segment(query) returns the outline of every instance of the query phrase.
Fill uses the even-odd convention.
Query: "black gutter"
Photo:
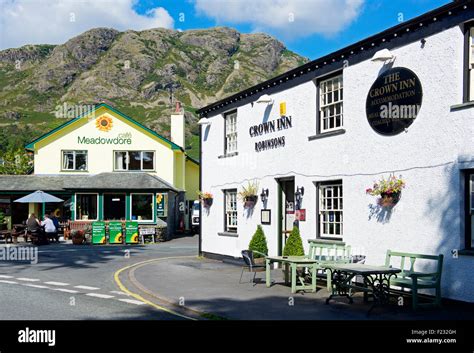
[[[442,31],[447,28],[452,27],[473,17],[473,0],[464,0],[450,3],[419,16],[413,19],[390,28],[325,56],[319,58],[271,79],[230,96],[202,108],[197,111],[200,117],[205,117],[210,114],[215,115],[254,101],[260,96],[265,93],[269,94],[278,92],[311,80],[326,73],[342,68],[345,61],[352,56],[350,64],[369,59],[382,44],[385,48],[392,49]]]
[[[203,170],[202,163],[203,160],[202,155],[202,125],[200,125],[199,128],[199,138],[200,158],[199,179],[199,191],[202,191],[202,168]],[[202,256],[202,220],[203,222],[202,213],[202,204],[200,208],[199,206],[199,224],[198,245],[198,256]]]

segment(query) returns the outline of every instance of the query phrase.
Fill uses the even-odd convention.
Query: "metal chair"
[[[264,265],[259,265],[255,264],[254,258],[253,254],[255,253],[251,250],[243,250],[241,253],[245,264],[242,268],[241,275],[239,280],[239,284],[241,284],[244,282],[241,282],[244,270],[248,269],[249,272],[253,272],[254,274],[252,280],[248,282],[253,284],[255,286],[256,271],[257,269],[261,269],[267,267]]]

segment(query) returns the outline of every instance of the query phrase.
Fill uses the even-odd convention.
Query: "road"
[[[76,246],[69,244],[54,244],[38,247],[38,264],[15,261],[0,261],[0,320],[73,320],[96,319],[150,319],[157,320],[181,319],[171,314],[157,309],[120,290],[114,280],[114,273],[120,269],[137,262],[173,256],[188,256],[197,255],[197,236],[179,238],[165,243],[130,246],[92,246],[88,245]]]

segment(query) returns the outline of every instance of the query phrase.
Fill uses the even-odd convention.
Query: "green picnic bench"
[[[443,260],[443,255],[429,255],[410,253],[406,253],[387,250],[385,266],[389,266],[392,265],[401,269],[401,272],[394,278],[390,279],[390,285],[401,287],[402,290],[406,288],[411,289],[412,299],[412,306],[415,311],[420,306],[441,306],[441,280]],[[416,272],[414,267],[416,259],[420,259],[434,261],[435,272]],[[433,302],[420,304],[418,296],[418,289],[435,289],[435,296]],[[394,258],[401,261],[398,263],[393,265],[392,261]],[[408,260],[409,262],[409,270],[405,269]]]
[[[331,276],[331,272],[326,270],[325,265],[332,264],[339,264],[350,263],[351,251],[351,247],[340,241],[316,239],[308,239],[309,247],[309,252],[308,259],[318,260],[317,269],[326,272],[327,290],[332,292]]]

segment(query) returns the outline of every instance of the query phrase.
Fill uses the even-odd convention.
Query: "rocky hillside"
[[[29,45],[19,48],[0,51],[0,124],[7,126],[12,123],[18,125],[29,125],[29,131],[40,134],[64,122],[54,116],[58,105],[91,104],[104,101],[164,135],[169,136],[169,114],[174,106],[170,99],[181,101],[188,113],[188,137],[191,144],[197,129],[193,113],[197,108],[251,86],[304,63],[306,59],[286,49],[284,45],[273,37],[263,34],[242,34],[233,29],[223,27],[203,30],[178,31],[158,28],[139,32],[133,31],[120,32],[110,28],[98,28],[90,30],[60,45]]]

